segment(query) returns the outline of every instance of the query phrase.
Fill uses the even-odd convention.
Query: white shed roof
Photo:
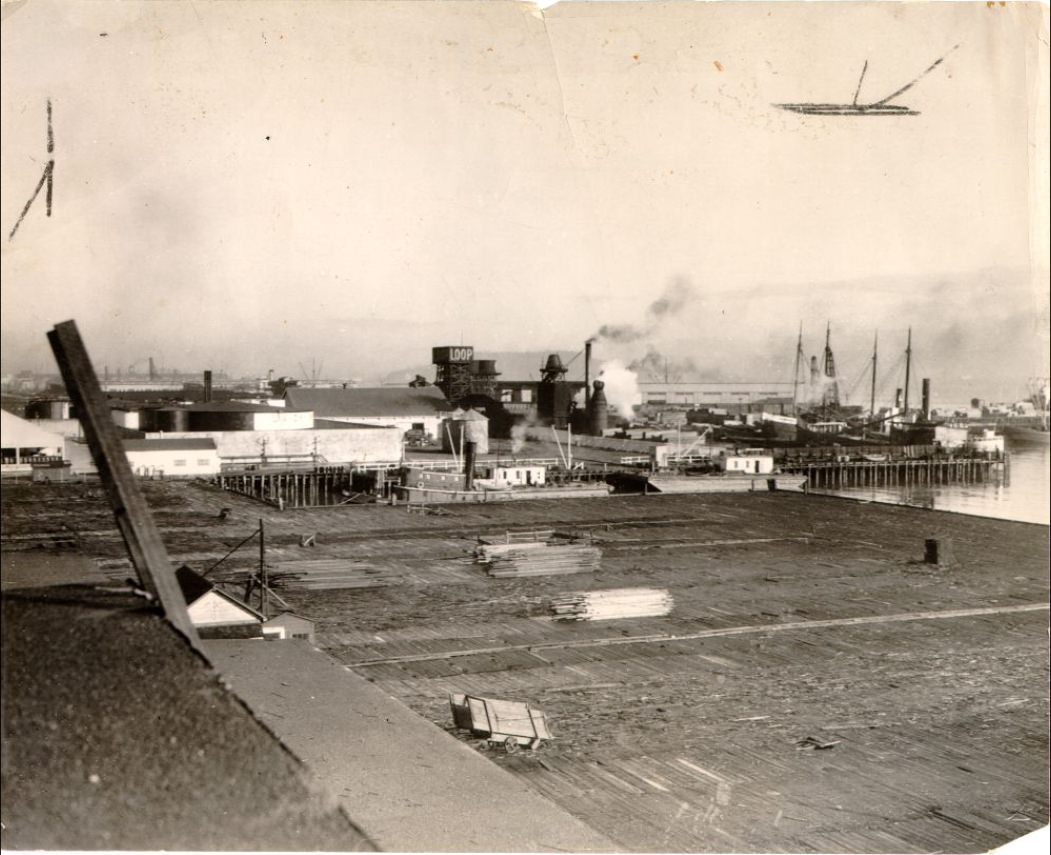
[[[63,436],[41,428],[31,422],[5,410],[0,410],[0,442],[4,448],[27,448],[62,447],[64,442]]]

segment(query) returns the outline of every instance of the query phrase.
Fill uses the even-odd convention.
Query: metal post
[[[261,611],[265,617],[268,617],[268,580],[265,559],[265,533],[264,520],[260,517],[259,524],[259,574],[261,586],[260,589],[260,601]]]
[[[74,321],[58,323],[47,335],[68,392],[78,412],[90,450],[130,557],[143,587],[158,600],[165,615],[175,628],[185,636],[194,647],[198,647],[198,635],[188,615],[186,603],[159,532],[133,474],[88,355]]]

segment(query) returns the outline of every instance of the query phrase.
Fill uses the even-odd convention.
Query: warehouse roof
[[[99,590],[88,584],[3,591],[4,709],[4,849],[241,851],[262,850],[354,851],[374,848],[334,799],[221,682],[209,666],[162,617],[129,592]]]
[[[317,417],[377,417],[422,416],[449,412],[452,408],[438,387],[429,386],[416,388],[404,387],[301,389],[293,387],[286,390],[285,397],[288,406],[298,409],[312,410]]]
[[[295,412],[296,408],[275,407],[264,404],[252,403],[241,401],[227,400],[223,401],[200,402],[177,407],[170,407],[165,409],[178,409],[190,412],[229,412],[262,413],[275,412],[282,413]]]
[[[5,410],[0,410],[0,435],[3,447],[8,448],[23,448],[54,447],[63,446],[63,436],[43,429],[31,422]]]
[[[124,439],[123,446],[125,451],[146,452],[150,451],[213,450],[217,448],[213,439],[205,437],[206,438],[163,438],[141,439]]]

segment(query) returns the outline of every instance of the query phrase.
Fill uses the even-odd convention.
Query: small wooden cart
[[[544,739],[552,738],[543,712],[529,707],[525,703],[485,698],[463,694],[450,694],[449,700],[454,722],[458,728],[468,730],[475,736],[486,738],[490,746],[501,746],[509,754],[524,746],[535,750]]]

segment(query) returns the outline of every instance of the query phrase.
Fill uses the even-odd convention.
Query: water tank
[[[195,431],[236,431],[253,430],[255,413],[251,410],[211,409],[196,408],[189,411],[189,429]]]
[[[140,426],[142,430],[149,432],[185,432],[190,431],[187,412],[184,408],[166,407],[149,410],[144,410],[140,418]]]
[[[469,409],[461,415],[445,420],[442,426],[441,433],[442,449],[447,453],[454,452],[458,454],[463,443],[470,442],[475,443],[475,448],[478,454],[487,454],[489,450],[489,420],[483,415],[475,410]]]
[[[71,405],[68,400],[60,399],[41,399],[27,403],[25,410],[25,418],[33,419],[65,420],[71,418]]]

